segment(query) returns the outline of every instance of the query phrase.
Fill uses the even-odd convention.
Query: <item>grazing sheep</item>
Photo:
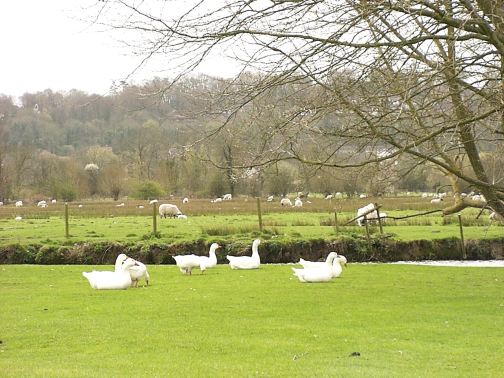
[[[220,198],[217,198],[211,201],[213,203],[219,203],[223,201],[223,199],[219,197]]]
[[[51,202],[52,204],[56,204],[57,202],[57,200],[56,199],[52,199]]]
[[[424,193],[426,192],[422,193],[421,197],[423,198],[427,198],[428,197],[428,193]]]
[[[274,196],[272,195],[271,195],[267,197],[267,202],[272,202],[274,200]]]
[[[378,219],[377,212],[373,212],[367,215],[368,222],[369,221],[376,221],[377,223]],[[382,224],[385,224],[386,222],[387,213],[385,212],[379,212],[379,214]]]
[[[150,201],[149,204],[151,204],[151,205],[155,203],[158,203],[158,200],[156,199],[154,199]]]
[[[165,218],[169,217],[174,218],[183,213],[178,209],[179,208],[175,205],[171,204],[161,204],[159,207],[158,211],[161,218]]]
[[[226,201],[227,200],[232,200],[232,194],[228,193],[229,194],[224,194],[222,198],[222,199]]]
[[[443,200],[443,198],[434,198],[430,201],[431,203],[432,204],[440,204]]]
[[[504,218],[499,214],[495,213],[497,212],[493,212],[489,215],[489,219],[492,221],[499,221],[504,222]]]
[[[0,201],[0,206],[3,206],[4,204],[4,203]]]
[[[126,205],[123,203],[119,203],[121,204],[117,204],[116,207],[123,207]]]
[[[18,201],[16,201],[15,206],[16,207],[21,207],[23,206],[23,202],[20,200]]]
[[[82,208],[83,206],[84,205],[80,204],[79,203],[78,208]]]
[[[144,207],[145,206],[141,205],[136,206],[140,209],[144,209]]]
[[[22,217],[20,216],[16,216],[15,219],[17,221],[21,221],[22,219]]]
[[[283,206],[292,206],[292,203],[290,199],[288,198],[282,198],[280,202],[280,205]]]
[[[367,198],[367,195],[366,194],[362,194],[358,197],[361,199],[363,199]]]
[[[357,214],[358,218],[356,219],[358,226],[363,226],[364,219],[363,215],[367,212],[376,208],[377,204],[373,203],[371,203],[357,210]],[[366,218],[369,218],[373,216],[370,214],[374,214],[374,219],[378,218],[377,217],[376,212],[373,212],[366,215]]]
[[[302,207],[303,205],[303,203],[301,199],[300,198],[296,198],[294,203],[294,207]]]
[[[327,195],[326,195],[325,199],[328,200],[332,199],[334,197],[333,194],[329,194]]]
[[[182,202],[183,204],[187,204],[189,201],[190,200],[186,197],[184,198],[183,198]]]

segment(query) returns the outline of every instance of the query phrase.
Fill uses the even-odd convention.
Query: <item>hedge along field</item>
[[[342,224],[355,216],[354,208],[370,202],[370,199],[358,200],[339,200],[331,202],[321,199],[313,199],[311,204],[305,203],[302,209],[281,207],[278,203],[262,202],[264,234],[259,233],[256,199],[240,199],[214,204],[207,200],[193,200],[179,208],[188,216],[188,220],[156,218],[160,237],[157,241],[168,243],[176,243],[200,240],[211,242],[215,240],[247,242],[259,236],[265,239],[274,239],[280,242],[320,239],[331,240],[341,236],[365,236],[365,227],[341,226],[337,235],[335,228],[333,208],[338,208],[338,223]],[[63,204],[58,204],[42,209],[33,205],[20,208],[5,206],[0,208],[0,245],[19,244],[42,244],[57,245],[89,241],[150,242],[152,238],[152,206],[140,201],[126,202],[124,207],[117,207],[115,202],[98,202],[84,203],[82,208],[70,203],[70,239],[64,237]],[[403,220],[388,220],[384,230],[391,237],[400,240],[426,240],[460,237],[457,216],[442,217],[435,214]],[[476,221],[477,209],[466,209],[463,213],[465,240],[502,237],[504,229],[497,223],[490,224],[486,214]],[[425,199],[407,197],[398,199],[383,198],[383,210],[390,216],[399,216],[437,208]],[[24,220],[14,221],[16,215],[22,216]],[[372,232],[378,234],[377,226],[372,226]],[[413,207],[415,210],[405,210],[404,207]],[[144,205],[143,209],[138,208],[139,203]],[[181,200],[170,201],[175,204]]]
[[[292,277],[290,265],[264,265],[256,271],[234,271],[221,264],[202,275],[184,276],[173,266],[149,266],[152,286],[122,291],[94,291],[80,273],[94,268],[89,266],[53,266],[9,265],[0,267],[0,289],[2,298],[0,360],[0,369],[2,377],[80,376],[208,376],[231,377],[258,376],[309,377],[344,376],[391,377],[436,376],[493,377],[502,376],[502,342],[504,334],[503,268],[455,268],[375,264],[349,264],[340,278],[324,284],[302,284]]]

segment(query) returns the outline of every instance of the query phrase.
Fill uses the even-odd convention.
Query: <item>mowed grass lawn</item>
[[[442,376],[493,377],[502,376],[504,337],[504,270],[500,268],[458,268],[373,264],[349,264],[340,278],[325,284],[303,284],[292,278],[290,265],[264,265],[253,271],[233,271],[226,265],[219,265],[202,275],[184,276],[173,266],[149,266],[153,286],[121,291],[94,291],[80,273],[94,268],[109,269],[113,267],[4,265],[0,267],[0,340],[0,376],[5,377],[71,376],[208,377],[357,377],[437,377]]]

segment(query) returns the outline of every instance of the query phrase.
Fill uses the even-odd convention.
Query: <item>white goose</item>
[[[182,273],[191,275],[192,273],[192,269],[195,268],[200,267],[200,256],[199,256],[193,254],[189,255],[181,255],[173,256],[176,262],[176,264],[179,268]]]
[[[127,258],[121,266],[118,271],[103,271],[83,272],[82,274],[89,282],[92,288],[99,290],[121,290],[126,289],[132,285],[131,277],[129,272],[129,268],[135,265],[135,260]]]
[[[260,266],[260,257],[258,251],[258,246],[261,242],[260,239],[254,239],[252,246],[252,256],[233,256],[227,255],[226,257],[229,261],[229,266],[233,269],[258,269]]]
[[[220,246],[218,243],[214,243],[210,246],[209,255],[210,256],[200,256],[200,262],[199,266],[202,274],[207,268],[211,268],[217,265],[216,249],[220,248]]]
[[[326,282],[330,281],[333,277],[334,272],[333,267],[333,261],[336,259],[337,255],[336,252],[330,253],[325,263],[324,261],[321,266],[312,267],[301,269],[292,268],[294,276],[297,276],[300,282]]]
[[[131,277],[133,287],[138,287],[139,280],[143,278],[145,279],[147,285],[149,285],[150,277],[147,271],[147,267],[142,263],[134,259],[135,265],[129,268],[129,272]],[[126,254],[120,254],[117,258],[115,264],[115,270],[116,272],[120,270],[123,263],[128,257]]]
[[[335,252],[330,252],[327,257],[325,262],[314,262],[305,260],[300,257],[299,264],[306,268],[310,268],[323,267],[330,260],[332,260],[333,277],[339,277],[342,272],[342,266],[347,264],[347,260],[345,256],[339,255]]]

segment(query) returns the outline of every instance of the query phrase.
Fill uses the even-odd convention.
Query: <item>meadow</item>
[[[176,243],[200,240],[211,243],[214,239],[247,243],[259,235],[265,239],[274,239],[280,242],[320,239],[331,240],[340,236],[365,235],[365,228],[356,226],[353,221],[351,225],[343,226],[345,222],[354,217],[356,209],[372,201],[371,199],[356,199],[327,201],[319,198],[310,199],[301,209],[283,208],[276,202],[261,201],[264,234],[260,234],[256,200],[252,198],[240,198],[215,204],[206,199],[195,199],[182,206],[180,198],[163,201],[177,204],[187,216],[187,220],[157,218],[157,228],[160,234],[159,242]],[[89,241],[149,242],[152,229],[152,207],[144,201],[127,201],[124,207],[117,207],[114,201],[82,202],[82,209],[75,203],[69,204],[70,222],[70,238],[65,238],[64,219],[64,206],[60,203],[42,209],[32,205],[16,208],[11,205],[0,207],[0,245],[17,244],[41,244],[58,245]],[[442,217],[439,212],[429,215],[401,220],[388,219],[384,228],[388,236],[399,240],[440,239],[460,236],[457,215]],[[477,239],[502,237],[504,230],[498,223],[489,223],[487,211],[477,220],[479,210],[467,209],[462,212],[465,239]],[[429,200],[415,197],[377,199],[386,215],[397,217],[442,208],[431,204]],[[336,211],[339,225],[336,231],[334,215]],[[375,224],[371,230],[376,235],[379,231]],[[22,217],[21,221],[13,220],[18,215]]]
[[[56,266],[8,265],[0,267],[0,291],[2,299],[0,349],[0,370],[3,377],[47,377],[143,376],[296,377],[421,377],[442,376],[493,377],[501,375],[504,333],[503,270],[498,268],[461,268],[371,264],[349,264],[341,277],[325,284],[301,284],[292,276],[290,265],[264,265],[253,271],[233,271],[223,264],[202,274],[182,275],[175,266],[149,266],[153,285],[124,291],[94,291],[80,273],[97,267],[91,266]],[[113,269],[110,265],[98,269]]]

